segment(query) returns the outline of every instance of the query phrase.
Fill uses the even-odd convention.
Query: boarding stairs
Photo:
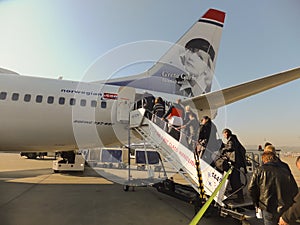
[[[175,170],[179,172],[196,191],[202,196],[203,188],[206,195],[210,196],[221,182],[224,176],[225,175],[218,171],[209,164],[200,158],[195,157],[194,150],[188,149],[185,145],[178,141],[170,135],[160,126],[156,124],[152,121],[145,117],[145,109],[141,108],[130,112],[130,128],[138,133],[143,139],[160,153],[167,162],[171,164]],[[228,181],[226,181],[225,184],[214,199],[220,206],[224,206],[223,200],[226,199],[225,192]],[[200,184],[202,180],[204,184]],[[198,164],[198,170],[196,169]]]

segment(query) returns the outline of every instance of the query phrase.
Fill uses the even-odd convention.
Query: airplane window
[[[54,101],[54,97],[52,96],[48,96],[47,103],[49,104],[53,104]]]
[[[76,99],[74,98],[70,98],[70,105],[75,105],[76,101]]]
[[[61,105],[65,104],[65,98],[64,97],[60,97],[59,100],[59,104]]]
[[[91,103],[91,107],[96,107],[97,105],[97,101],[96,100],[92,100]]]
[[[31,99],[31,95],[29,94],[25,94],[24,96],[24,100],[25,102],[29,102]]]
[[[5,100],[7,96],[7,92],[1,92],[0,95],[0,100]]]
[[[17,101],[19,98],[19,93],[13,93],[12,95],[12,99],[13,101]]]
[[[101,108],[106,108],[107,106],[107,105],[106,101],[101,101]]]
[[[41,103],[43,99],[43,96],[41,95],[37,95],[36,97],[36,101],[37,103]]]
[[[80,104],[82,106],[86,106],[86,100],[85,99],[81,99]]]

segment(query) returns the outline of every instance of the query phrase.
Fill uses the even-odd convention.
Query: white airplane
[[[140,99],[145,91],[157,96],[161,96],[171,102],[181,97],[183,105],[188,104],[198,112],[198,116],[208,115],[214,118],[218,109],[226,105],[293,80],[300,78],[300,68],[296,68],[218,91],[211,92],[211,86],[225,17],[225,13],[214,9],[209,9],[167,52],[154,66],[144,73],[132,76],[100,82],[83,82],[23,76],[1,68],[0,73],[0,151],[65,151],[88,148],[122,145],[127,144],[128,138],[128,118],[132,103]]]

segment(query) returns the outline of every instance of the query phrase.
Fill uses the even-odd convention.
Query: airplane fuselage
[[[126,142],[128,138],[127,132],[128,124],[126,121],[117,121],[118,87],[105,87],[105,85],[99,85],[88,83],[51,79],[13,75],[4,75],[0,74],[0,81],[0,151],[48,151],[69,150],[90,147],[97,147],[120,144]]]

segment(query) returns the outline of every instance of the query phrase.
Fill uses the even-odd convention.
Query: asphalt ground
[[[169,225],[189,224],[194,215],[194,207],[190,204],[184,202],[159,192],[154,187],[139,187],[132,191],[125,192],[122,185],[115,184],[101,177],[90,168],[88,166],[83,173],[79,172],[62,173],[58,174],[52,172],[52,159],[36,160],[30,160],[13,153],[0,153],[0,224],[3,225],[118,225],[147,225],[160,224]],[[213,216],[203,218],[199,224],[213,225],[216,224],[240,224],[237,220],[230,218],[223,218],[214,213]]]

